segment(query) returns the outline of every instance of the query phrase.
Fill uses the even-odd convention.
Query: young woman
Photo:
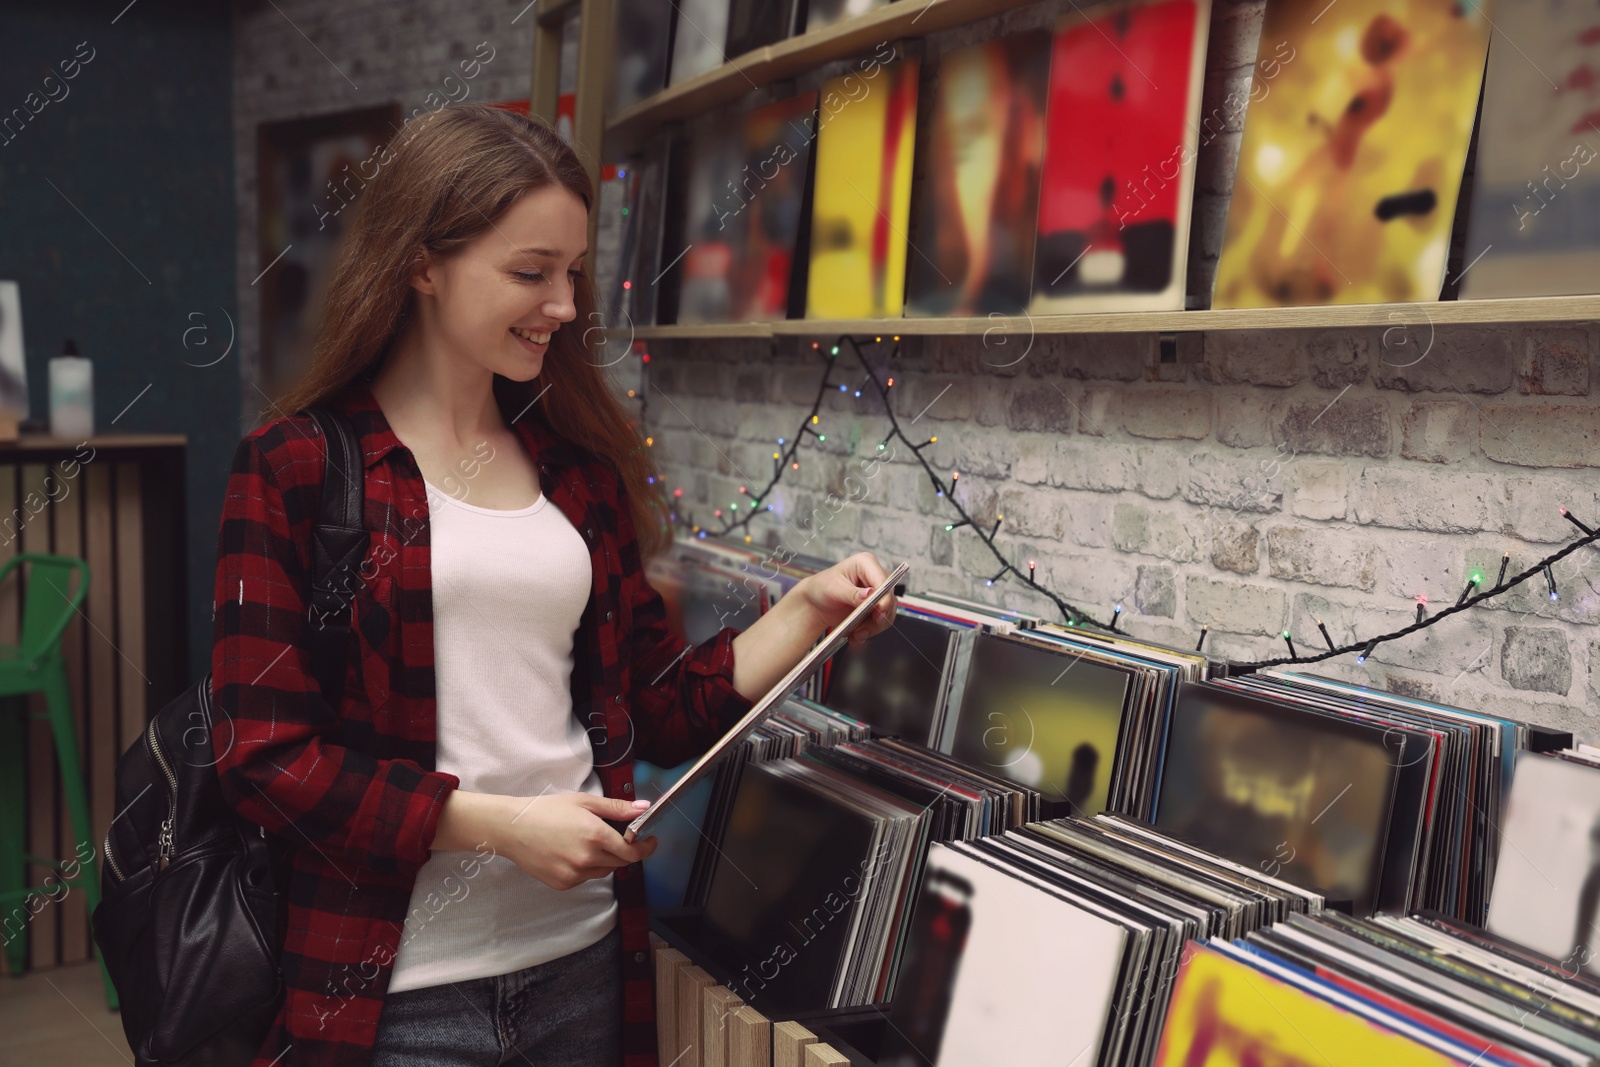
[[[801,582],[756,623],[687,648],[669,634],[663,601],[644,579],[643,562],[670,538],[647,450],[605,381],[585,259],[592,186],[576,155],[546,124],[488,106],[455,106],[410,124],[364,189],[330,283],[312,369],[235,451],[220,533],[213,662],[218,770],[225,796],[285,854],[285,1003],[252,1065],[434,1067],[520,1063],[643,1067],[657,1063],[641,862],[655,839],[628,844],[604,821],[634,815],[632,760],[672,766],[703,751],[887,574],[866,552]],[[326,701],[313,674],[307,584],[326,462],[311,405],[333,406],[352,422],[363,459],[367,557],[349,571],[351,642],[343,698]],[[886,629],[895,609],[889,597],[852,640]]]

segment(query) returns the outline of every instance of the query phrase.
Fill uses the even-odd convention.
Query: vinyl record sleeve
[[[1600,898],[1600,769],[1528,752],[1518,754],[1515,776],[1502,830],[1505,842],[1494,879],[1486,926],[1491,933],[1526,945],[1547,955],[1576,964],[1592,975],[1600,971],[1600,939],[1595,930]]]
[[[879,731],[921,744],[932,743],[939,719],[944,686],[957,629],[932,621],[921,619],[901,611],[892,627],[858,646],[847,646],[837,653],[827,668],[827,687],[821,699],[830,706],[870,723]]]
[[[1476,115],[1492,25],[1486,4],[1443,0],[1415,0],[1401,9],[1386,0],[1343,0],[1324,14],[1312,3],[1274,3],[1265,9],[1256,69],[1260,75],[1251,90],[1212,300],[1213,309],[1425,301],[1438,300],[1445,280],[1451,232]]]
[[[1051,49],[1051,33],[1041,29],[1009,35],[947,52],[940,56],[917,183],[914,189],[910,238],[916,251],[908,258],[906,316],[1021,314],[1027,309],[1031,286]]]
[[[1154,1067],[1176,1067],[1207,1062],[1214,1053],[1247,1045],[1287,1062],[1331,1063],[1332,1067],[1365,1067],[1374,1063],[1392,1067],[1446,1067],[1455,1061],[1394,1032],[1377,1026],[1320,1000],[1225,953],[1230,946],[1209,943],[1195,946],[1182,968],[1169,1010],[1168,1022]]]
[[[891,1040],[912,1041],[918,1049],[938,1049],[932,1061],[938,1067],[982,1067],[998,1063],[1039,1064],[1070,1061],[1076,1053],[1080,1063],[1094,1063],[1120,973],[1128,934],[1116,924],[942,844],[930,850],[923,890],[917,902],[905,971],[919,980],[898,989],[890,1007]],[[1016,960],[1031,957],[1040,943],[1074,945],[1074,966],[1047,971],[1028,982],[1015,982]],[[885,1048],[879,1067],[919,1065],[928,1061],[904,1046]]]
[[[813,188],[809,270],[806,288],[806,317],[832,319],[897,317],[904,304],[908,225],[916,128],[919,61],[913,58],[887,64],[874,61],[867,71],[834,78],[822,86]]]
[[[1184,305],[1206,44],[1210,25],[1210,0],[1155,0],[1070,9],[1055,29],[1030,313],[1047,314],[1181,309]]]
[[[1382,864],[1399,774],[1384,743],[1385,731],[1347,720],[1322,716],[1209,683],[1183,685],[1168,736],[1166,760],[1153,820],[1157,829],[1242,863],[1314,888],[1331,899],[1350,900],[1358,914],[1370,914],[1378,897]]]
[[[1105,810],[1133,671],[1097,662],[1064,648],[1059,652],[1021,638],[979,633],[959,709],[950,716],[940,748],[960,760],[1040,790],[1047,800],[1067,803],[1075,812],[1090,814]]]
[[[679,8],[671,63],[670,84],[676,86],[715,69],[727,61],[726,44],[731,0],[673,0]]]

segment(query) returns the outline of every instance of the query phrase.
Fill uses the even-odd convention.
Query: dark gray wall
[[[179,0],[53,0],[49,3],[0,0],[0,120],[28,104],[29,93],[57,95],[19,129],[16,122],[0,136],[0,277],[21,283],[31,415],[47,416],[47,362],[70,336],[94,363],[97,431],[185,434],[189,440],[187,535],[191,674],[205,669],[210,649],[210,607],[217,527],[229,460],[239,435],[237,342],[228,356],[208,367],[227,348],[236,311],[231,18],[230,5]],[[60,82],[60,62],[93,53],[71,81]]]

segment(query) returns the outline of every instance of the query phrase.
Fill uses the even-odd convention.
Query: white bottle
[[[75,343],[68,339],[62,356],[51,359],[49,363],[49,390],[50,436],[83,441],[94,435],[93,376],[91,360],[77,355]]]

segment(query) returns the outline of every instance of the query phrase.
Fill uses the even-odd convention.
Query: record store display
[[[920,747],[889,740],[806,749],[793,759],[729,761],[718,782],[729,784],[726,817],[708,816],[706,835],[717,847],[704,849],[703,889],[690,898],[705,905],[698,946],[730,976],[730,983],[750,1005],[779,1010],[804,1010],[881,1003],[893,985],[907,917],[900,903],[906,899],[933,840],[960,840],[1022,824],[1038,814],[1037,796],[961,768]]]
[[[1215,939],[1195,945],[1180,973],[1156,1063],[1159,1067],[1238,1062],[1247,1054],[1257,1063],[1316,1063],[1347,1067],[1370,1064],[1425,1065],[1588,1065],[1600,1054],[1600,987],[1554,960],[1491,938],[1476,928],[1426,915],[1355,920],[1327,910],[1319,916],[1299,916],[1231,941]]]
[[[822,1033],[856,1063],[893,1067],[928,1067],[1003,1063],[1132,1065],[1148,1063],[1161,1033],[1166,1000],[1190,937],[1239,936],[1294,914],[1317,914],[1321,898],[1196,853],[1151,831],[1104,817],[1041,822],[966,843],[938,844],[931,849],[914,905],[901,981],[893,989],[886,1019],[822,1024]],[[1018,982],[1018,960],[1041,961],[1040,944],[1062,947]]]
[[[1172,309],[1183,308],[1205,48],[1210,20],[1210,0],[1156,0],[1071,9],[1056,28],[1051,64],[1049,101],[1030,312],[1034,314]]]
[[[1491,29],[1483,4],[1443,0],[1418,0],[1400,7],[1386,0],[1344,0],[1324,12],[1317,4],[1281,0],[1267,5],[1256,69],[1277,71],[1267,92],[1249,103],[1212,303],[1215,308],[1429,301],[1439,298],[1468,148],[1472,136]]]

